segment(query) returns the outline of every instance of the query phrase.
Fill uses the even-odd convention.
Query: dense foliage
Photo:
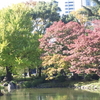
[[[97,71],[99,64],[100,66],[100,33],[99,24],[100,20],[96,20],[92,22],[93,24],[93,26],[91,26],[95,29],[89,31],[91,32],[86,34],[88,35],[83,34],[78,37],[78,38],[74,40],[74,44],[71,44],[70,46],[70,50],[71,48],[70,53],[71,55],[68,57],[66,57],[66,61],[67,60],[71,59],[70,60],[72,67],[69,69],[72,70],[78,73],[84,72],[88,74],[89,73],[93,71],[96,72],[96,69]]]
[[[70,54],[66,51],[69,51],[68,45],[72,43],[75,38],[78,38],[76,37],[83,33],[84,34],[86,33],[84,32],[88,30],[85,30],[85,28],[78,23],[76,22],[70,22],[66,24],[62,23],[64,22],[58,21],[60,22],[55,22],[53,25],[48,28],[47,27],[46,33],[43,37],[43,38],[40,39],[40,47],[44,49],[45,52],[46,50],[46,53],[51,54],[55,53],[58,54],[66,55],[66,56]]]

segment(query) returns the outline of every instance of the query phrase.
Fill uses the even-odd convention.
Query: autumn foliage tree
[[[68,69],[72,72],[78,73],[83,73],[83,72],[88,74],[89,73],[93,72],[97,72],[100,60],[100,42],[100,36],[99,21],[97,21],[91,22],[93,26],[90,26],[93,28],[87,28],[83,25],[78,24],[80,23],[74,22],[70,22],[66,24],[62,23],[64,22],[58,21],[60,22],[55,22],[53,25],[48,28],[47,27],[46,33],[40,40],[40,49],[41,47],[44,51],[45,52],[44,55],[50,55],[59,54],[63,56],[63,58],[62,59],[66,60],[65,61],[70,63],[70,68]]]
[[[51,66],[57,68],[59,67],[66,68],[66,66],[70,63],[68,63],[62,58],[66,57],[60,54],[55,54],[53,55],[48,55],[41,57],[42,59],[42,65],[45,66]]]
[[[53,25],[48,28],[47,27],[46,33],[40,40],[40,48],[42,48],[46,53],[47,54],[60,54],[68,56],[69,54],[69,50],[68,45],[74,42],[72,41],[77,38],[80,34],[84,34],[86,30],[85,29],[85,28],[76,22],[70,22],[66,24],[62,23],[64,22],[58,21],[60,22],[55,22]]]
[[[48,62],[49,66],[51,64],[52,66],[52,64],[56,65],[55,64],[59,66],[59,67],[63,66],[61,64],[62,60],[64,65],[65,64],[64,67],[67,66],[65,67],[69,67],[70,65],[70,63],[68,62],[65,63],[64,59],[66,57],[70,55],[69,52],[70,48],[68,46],[73,43],[73,40],[77,38],[80,34],[84,34],[86,30],[85,29],[85,28],[78,23],[76,22],[70,22],[66,24],[62,23],[64,22],[58,21],[60,22],[55,22],[53,25],[48,28],[47,27],[46,34],[39,40],[40,42],[40,48],[42,48],[43,49],[45,53],[44,52],[44,57],[42,57],[44,61],[43,60],[43,64],[46,65]]]
[[[71,14],[82,24],[83,24],[88,21],[88,17],[86,12],[84,8],[81,8],[75,11],[73,11],[69,14]]]
[[[80,35],[77,39],[74,40],[74,44],[72,44],[69,46],[70,50],[69,53],[70,51],[70,56],[68,57],[66,57],[66,61],[70,61],[72,68],[71,66],[70,71],[72,71],[76,73],[80,73],[83,72],[88,74],[92,72],[95,72],[99,74],[100,74],[100,73],[98,73],[98,67],[100,64],[100,30],[99,28],[100,24],[100,20],[96,20],[92,22],[93,24],[93,30],[90,30],[90,33]]]

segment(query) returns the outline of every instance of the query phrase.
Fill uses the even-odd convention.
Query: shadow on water
[[[80,90],[76,90],[64,88],[54,88],[40,89],[36,89],[32,88],[34,89],[24,89],[14,90],[7,94],[1,97],[0,96],[0,100],[100,100],[100,94],[98,93],[92,93]]]

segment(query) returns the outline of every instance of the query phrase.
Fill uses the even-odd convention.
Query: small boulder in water
[[[4,95],[1,91],[0,89],[0,96],[3,96]]]
[[[16,84],[12,82],[11,81],[8,85],[8,91],[9,93],[12,89],[16,89]]]

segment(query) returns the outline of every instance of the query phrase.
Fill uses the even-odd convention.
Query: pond
[[[0,97],[0,100],[100,100],[100,94],[98,93],[93,93],[80,90],[76,90],[64,88],[50,88],[42,89],[38,89],[32,88],[34,89],[20,89],[11,91],[10,93]]]

